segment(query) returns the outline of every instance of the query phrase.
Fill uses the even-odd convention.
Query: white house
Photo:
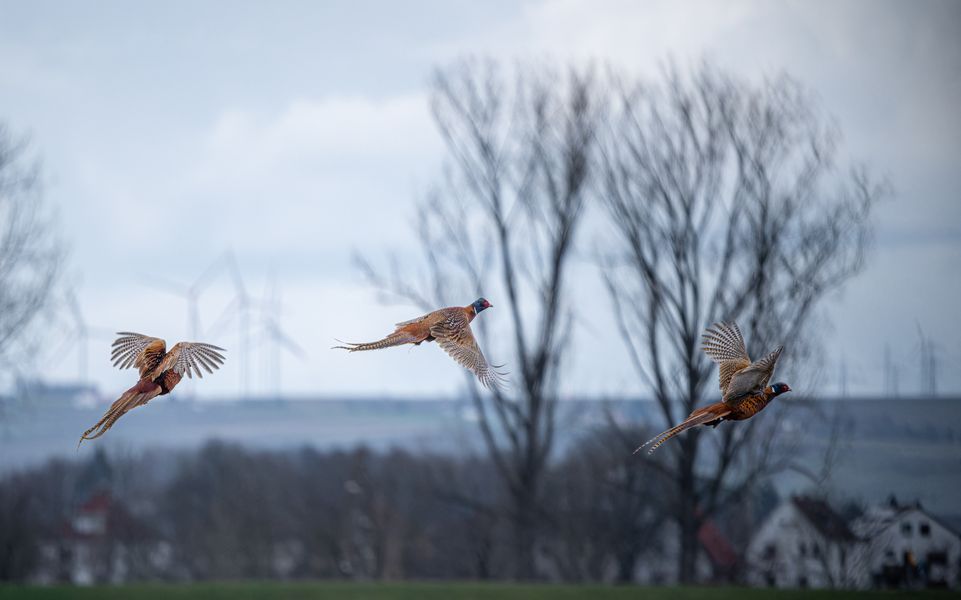
[[[751,585],[790,588],[823,587],[838,588],[865,588],[870,582],[863,564],[863,542],[853,533],[844,520],[823,501],[806,497],[795,497],[784,502],[770,514],[757,530],[747,547],[745,576]]]
[[[912,505],[900,505],[892,498],[888,504],[870,509],[852,523],[852,528],[856,534],[868,541],[865,554],[866,563],[873,585],[877,587],[958,587],[961,561],[961,537],[916,503]]]
[[[171,564],[172,550],[168,543],[160,539],[150,526],[134,516],[108,492],[101,491],[93,494],[67,518],[57,536],[42,543],[40,549],[40,563],[30,579],[36,583],[47,584],[67,582],[80,585],[89,585],[99,583],[121,583],[129,580],[163,574]]]

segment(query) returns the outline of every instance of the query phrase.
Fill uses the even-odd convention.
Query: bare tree
[[[43,209],[37,165],[28,162],[24,143],[16,141],[0,121],[0,375],[22,364],[22,353],[15,353],[29,328],[46,305],[59,270],[61,255],[59,243],[52,226]]]
[[[571,326],[571,308],[567,302],[566,277],[587,194],[599,111],[590,70],[570,70],[563,74],[523,67],[513,72],[492,62],[465,61],[437,72],[433,81],[432,109],[435,121],[445,141],[450,162],[434,193],[421,205],[416,225],[428,269],[419,280],[402,275],[396,264],[392,275],[384,278],[362,261],[372,282],[427,309],[464,301],[470,294],[485,293],[509,314],[510,327],[500,339],[509,339],[513,385],[508,392],[481,393],[472,382],[468,384],[487,450],[497,467],[512,500],[510,519],[518,578],[534,577],[535,532],[539,521],[542,480],[555,435],[555,407],[563,357]]]
[[[803,353],[817,303],[860,271],[870,231],[868,216],[882,189],[862,169],[840,174],[835,165],[836,135],[805,90],[786,76],[751,84],[731,78],[706,64],[688,74],[670,66],[661,84],[616,83],[618,105],[605,138],[598,192],[608,210],[612,230],[603,269],[622,337],[639,377],[652,392],[665,426],[678,422],[709,396],[717,396],[713,367],[700,350],[699,338],[706,325],[719,320],[737,320],[744,328],[753,357],[781,342],[787,346],[785,366]],[[776,410],[734,427],[723,426],[711,435],[712,451],[703,453],[701,431],[690,431],[664,449],[673,464],[664,468],[674,481],[672,512],[680,531],[679,575],[682,581],[693,580],[699,524],[768,474],[785,467],[791,458],[779,450],[778,422],[787,413]]]
[[[622,428],[609,419],[603,426],[593,428],[580,437],[561,460],[552,468],[549,480],[552,542],[545,549],[558,570],[556,577],[571,581],[615,581],[622,584],[633,583],[638,563],[658,550],[656,544],[667,510],[663,505],[665,499],[650,491],[670,484],[668,480],[646,460],[638,461],[631,453],[638,437],[648,436],[653,432],[642,427]]]

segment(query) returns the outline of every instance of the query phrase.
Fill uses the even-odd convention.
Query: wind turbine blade
[[[226,254],[227,265],[234,283],[238,295],[243,299],[244,303],[249,302],[249,297],[236,257],[232,251],[228,251],[227,256]]]
[[[272,338],[283,347],[299,358],[306,359],[306,352],[291,338],[274,326],[270,328],[269,332]]]
[[[214,337],[234,319],[235,319],[239,308],[239,299],[236,297],[231,300],[217,319],[204,333],[205,336],[212,336]]]
[[[192,293],[199,295],[199,293],[205,289],[219,272],[223,271],[227,267],[228,255],[227,251],[208,265],[204,270],[192,283],[189,287]]]

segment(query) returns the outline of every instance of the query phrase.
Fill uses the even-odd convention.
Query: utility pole
[[[936,349],[932,340],[925,335],[919,323],[916,324],[920,341],[920,384],[919,388],[921,394],[930,397],[935,397],[937,394],[937,364]]]

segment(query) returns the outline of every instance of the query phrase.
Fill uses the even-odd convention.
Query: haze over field
[[[148,452],[155,462],[172,460],[178,451],[194,450],[212,439],[260,449],[347,449],[362,446],[381,451],[399,448],[417,453],[424,452],[458,456],[483,453],[483,442],[476,425],[476,414],[467,400],[406,401],[397,399],[356,398],[351,400],[319,399],[281,402],[263,399],[234,402],[156,402],[147,410],[133,411],[97,445],[112,454],[124,456]],[[956,397],[934,400],[910,399],[912,410],[905,415],[902,401],[875,399],[820,402],[817,409],[836,421],[843,435],[825,492],[841,500],[856,499],[871,504],[894,494],[903,500],[919,500],[938,514],[961,520],[961,489],[955,484],[961,472],[961,403]],[[103,410],[103,404],[66,402],[62,399],[41,396],[7,410],[7,426],[0,422],[0,436],[6,447],[0,458],[0,474],[38,465],[49,458],[78,456],[86,459],[94,449],[86,447],[76,455],[77,423],[93,422]],[[625,400],[608,402],[565,402],[561,407],[558,454],[563,454],[607,423],[606,411],[610,410],[619,423],[657,422],[656,406],[650,401]],[[821,422],[812,432],[797,426],[786,427],[781,436],[802,438],[800,462],[815,472],[822,467],[825,451],[831,443],[831,426]],[[782,495],[809,490],[813,482],[792,472],[779,475],[777,486]]]

